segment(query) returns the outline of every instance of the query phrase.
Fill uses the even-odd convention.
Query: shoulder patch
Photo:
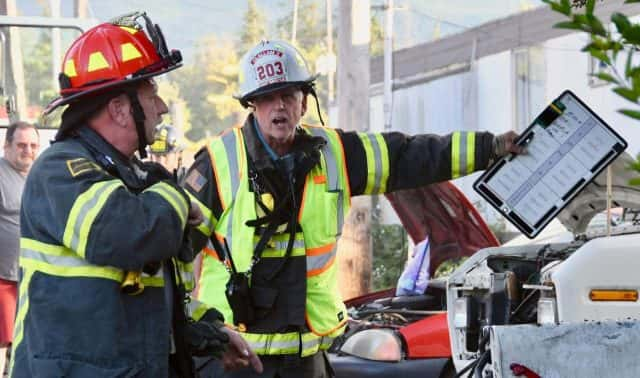
[[[86,158],[78,158],[74,159],[66,160],[67,167],[73,178],[84,173],[95,171],[102,171],[101,167],[94,162]]]
[[[196,192],[200,192],[200,191],[208,181],[203,175],[199,173],[197,169],[193,169],[188,175],[186,179],[185,178],[185,183],[192,189]]]

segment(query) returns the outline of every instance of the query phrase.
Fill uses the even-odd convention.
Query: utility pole
[[[88,18],[88,0],[74,0],[74,16],[78,18]]]
[[[2,88],[5,94],[10,94],[7,98],[6,107],[10,123],[19,120],[28,120],[26,108],[27,104],[25,87],[24,72],[20,39],[20,33],[18,27],[9,27],[8,30],[6,44],[7,49],[3,53],[3,59],[6,64],[5,72],[7,80],[5,84],[7,88]],[[0,0],[0,14],[15,16],[17,15],[17,9],[15,0]]]
[[[52,88],[58,88],[59,84],[58,80],[58,76],[61,71],[61,30],[58,28],[53,28],[51,32],[51,49],[52,53],[51,57],[52,61]],[[51,18],[61,18],[61,0],[50,0]]]
[[[332,0],[326,0],[326,11],[327,33],[326,37],[327,51],[327,55],[330,60],[333,55],[334,57],[333,48],[333,33],[332,10]],[[333,103],[334,97],[334,71],[331,69],[329,69],[327,74],[328,86],[328,99],[329,105]]]
[[[293,18],[292,23],[291,40],[291,44],[295,46],[296,42],[297,26],[298,12],[298,8],[299,0],[294,0]]]
[[[392,127],[393,101],[392,83],[393,63],[393,24],[394,4],[393,0],[386,0],[385,11],[384,42],[384,88],[383,93],[384,103],[383,107],[384,115],[384,126],[385,130],[390,130]]]
[[[338,61],[340,65],[338,69],[338,127],[343,129],[365,131],[369,129],[369,107],[370,65],[369,56],[370,34],[370,0],[344,0],[339,2]],[[372,248],[370,227],[371,217],[371,198],[367,196],[352,197],[352,207],[343,227],[342,236],[338,246],[337,258],[339,266],[338,278],[343,298],[353,297],[368,292],[371,286]]]

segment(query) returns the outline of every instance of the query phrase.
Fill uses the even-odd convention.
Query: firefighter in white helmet
[[[261,376],[247,369],[229,373],[234,377],[330,377],[332,373],[325,351],[346,326],[347,313],[337,288],[336,245],[352,196],[383,193],[417,187],[462,176],[487,167],[490,161],[509,152],[520,153],[520,148],[514,144],[515,133],[511,132],[497,137],[487,132],[455,132],[446,136],[426,135],[408,136],[398,132],[368,133],[306,125],[299,122],[308,109],[307,94],[315,97],[314,84],[315,76],[310,74],[305,60],[297,49],[284,41],[262,41],[242,57],[239,81],[239,102],[252,110],[242,127],[227,130],[199,152],[186,177],[185,186],[192,198],[202,209],[205,219],[193,236],[196,249],[207,246],[199,280],[199,299],[213,305],[224,313],[227,322],[232,321],[264,362],[264,371]],[[360,125],[341,125],[356,129]]]

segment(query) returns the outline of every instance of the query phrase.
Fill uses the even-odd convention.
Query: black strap
[[[133,111],[132,115],[134,119],[138,136],[138,151],[141,159],[145,159],[147,156],[146,149],[147,143],[144,123],[145,119],[144,111],[138,99],[137,90],[131,87],[127,92]]]

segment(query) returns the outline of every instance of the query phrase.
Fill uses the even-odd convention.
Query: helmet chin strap
[[[145,159],[147,156],[146,147],[149,142],[146,140],[146,136],[144,122],[146,118],[145,117],[144,112],[138,98],[136,89],[131,89],[127,91],[127,93],[133,110],[132,114],[135,122],[138,139],[138,150],[140,159]]]
[[[320,122],[323,126],[325,126],[321,113],[318,97],[314,87],[313,82],[310,86],[309,84],[309,93],[314,97],[316,105],[317,114],[319,118]]]

